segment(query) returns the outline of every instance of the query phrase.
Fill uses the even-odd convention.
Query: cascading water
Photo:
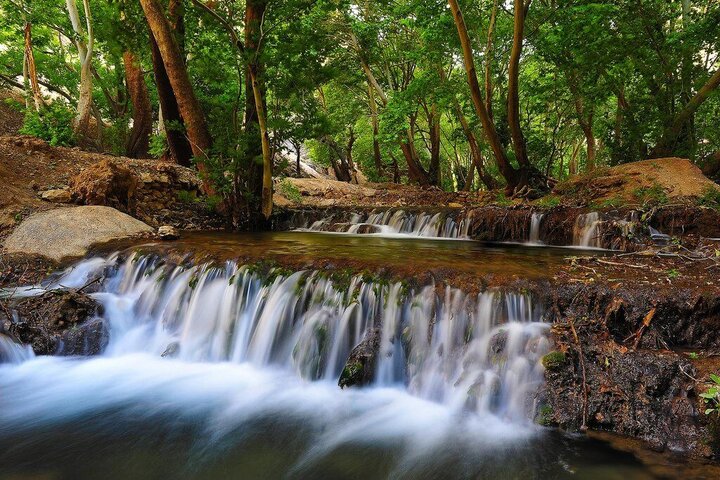
[[[366,214],[353,214],[345,221],[329,217],[300,226],[299,230],[349,233],[354,234],[376,234],[388,236],[409,236],[439,238],[468,238],[468,222],[463,219],[458,224],[451,214],[444,212],[431,213],[427,212],[409,212],[402,210],[385,210],[385,211]]]
[[[541,224],[545,214],[537,212],[533,212],[531,216],[531,224],[529,236],[529,243],[536,245],[542,245],[543,243],[541,239]]]
[[[185,267],[166,265],[159,257],[135,255],[123,260],[116,256],[82,262],[49,286],[78,287],[102,274],[106,276],[100,289],[91,295],[102,304],[111,337],[105,352],[99,358],[15,357],[15,364],[0,365],[0,447],[42,430],[42,439],[86,416],[103,419],[102,423],[132,429],[136,418],[165,430],[163,434],[181,438],[193,431],[193,462],[214,463],[217,451],[251,448],[259,443],[270,419],[275,419],[271,430],[282,436],[304,434],[290,441],[296,451],[282,462],[284,473],[292,476],[325,469],[328,459],[361,445],[385,446],[394,452],[392,465],[377,465],[385,475],[422,477],[423,455],[457,449],[478,449],[488,453],[533,435],[534,395],[543,380],[540,358],[548,351],[547,324],[541,322],[541,312],[525,294],[489,291],[473,297],[451,287],[438,292],[431,285],[412,292],[399,283],[387,285],[355,276],[339,284],[319,272],[286,273],[276,270],[263,275],[251,268],[232,264]],[[350,352],[375,328],[380,334],[373,384],[367,388],[341,390],[336,386]],[[19,448],[2,458],[18,462],[23,450]]]
[[[578,215],[573,230],[573,244],[577,246],[595,248],[602,248],[602,240],[600,228],[602,221],[598,212],[590,212],[592,213]]]

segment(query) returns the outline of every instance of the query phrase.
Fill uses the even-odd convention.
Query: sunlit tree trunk
[[[490,119],[493,120],[492,96],[493,92],[491,73],[492,63],[491,58],[493,43],[493,38],[497,15],[498,5],[498,0],[494,0],[491,16],[488,28],[488,33],[485,51],[484,50],[485,70],[485,100],[487,112]]]
[[[30,91],[28,95],[32,97],[35,109],[38,111],[44,106],[44,103],[37,76],[36,66],[32,46],[32,41],[31,24],[26,21],[24,28],[24,36],[25,50],[24,54],[25,62],[25,68],[27,72],[27,81]]]
[[[525,17],[531,1],[529,0],[526,5],[523,0],[514,0],[514,27],[513,40],[508,71],[508,121],[513,147],[518,164],[523,168],[527,169],[530,165],[527,152],[525,139],[521,128],[519,108],[519,64],[523,46],[524,36]]]
[[[152,111],[148,91],[141,68],[132,52],[126,51],[123,55],[123,60],[127,87],[132,105],[133,112],[133,123],[132,130],[126,145],[126,154],[132,158],[144,158],[148,156],[149,144],[149,137],[152,131]]]
[[[492,151],[501,174],[506,181],[508,190],[513,190],[518,185],[519,179],[517,172],[510,163],[501,143],[494,124],[490,118],[485,104],[484,104],[476,72],[471,44],[466,25],[458,4],[457,0],[448,0],[453,16],[462,48],[465,69],[473,103],[477,114],[480,118],[486,139]]]
[[[85,27],[81,22],[80,17],[75,0],[66,0],[66,5],[73,30],[81,68],[80,75],[80,84],[76,118],[74,128],[76,135],[82,139],[88,138],[90,133],[90,121],[92,114],[93,101],[92,96],[93,83],[92,68],[92,59],[94,44],[94,35],[89,0],[83,0],[83,7],[85,15]]]
[[[378,176],[383,176],[384,172],[384,167],[378,138],[379,134],[379,124],[377,104],[375,98],[374,90],[369,82],[368,85],[368,90],[369,104],[371,112],[371,118],[373,133],[373,153],[374,163]]]
[[[245,14],[245,50],[248,61],[246,86],[250,88],[245,95],[252,96],[254,105],[246,105],[246,125],[248,121],[248,107],[254,107],[255,113],[250,120],[256,122],[261,142],[262,164],[262,169],[260,185],[261,211],[266,220],[271,216],[273,205],[272,201],[273,191],[273,184],[272,180],[273,174],[272,155],[268,133],[265,100],[265,89],[262,81],[263,67],[259,60],[262,36],[262,23],[267,5],[267,0],[247,0]]]
[[[161,127],[165,133],[170,155],[174,162],[184,166],[191,166],[192,150],[189,142],[184,132],[184,126],[173,90],[166,72],[159,49],[151,31],[150,34],[150,41],[155,82],[160,106],[160,119]]]
[[[185,124],[187,134],[198,169],[203,177],[204,191],[209,194],[214,194],[214,191],[208,180],[205,162],[209,155],[212,145],[212,141],[204,115],[191,84],[181,52],[173,35],[170,24],[157,0],[139,0],[144,12],[149,26],[157,44],[167,75],[178,105],[180,113]]]
[[[440,120],[441,120],[436,104],[432,104],[428,121],[430,132],[429,138],[430,142],[430,162],[428,172],[428,180],[431,185],[439,186],[441,184],[440,171],[441,128]]]

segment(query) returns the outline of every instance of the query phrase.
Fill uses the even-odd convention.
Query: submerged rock
[[[153,229],[148,225],[113,208],[100,206],[84,206],[58,209],[33,214],[21,223],[18,227],[6,240],[4,246],[8,253],[36,254],[57,261],[70,257],[83,257],[93,245],[146,233],[152,233]]]
[[[102,306],[86,294],[73,290],[66,291],[52,290],[39,296],[22,299],[13,306],[13,318],[7,320],[7,331],[20,342],[30,345],[37,355],[59,354],[64,355],[92,355],[100,353],[107,343],[108,333],[103,320],[97,317],[102,313]]]

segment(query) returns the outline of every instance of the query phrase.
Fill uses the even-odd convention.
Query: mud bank
[[[546,376],[544,422],[574,431],[588,429],[615,433],[645,440],[652,449],[701,456],[718,455],[714,417],[703,414],[706,406],[699,395],[707,389],[707,373],[713,368],[702,370],[697,364],[707,361],[720,368],[720,341],[716,333],[720,324],[720,298],[716,289],[699,292],[694,289],[640,288],[633,286],[568,284],[554,286],[548,302],[548,320],[553,323],[551,333],[556,349],[545,358]]]

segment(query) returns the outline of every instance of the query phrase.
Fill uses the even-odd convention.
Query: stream
[[[489,288],[474,294],[455,288],[390,281],[365,274],[334,276],[319,268],[260,268],[235,258],[290,259],[299,264],[320,258],[328,262],[356,261],[371,268],[453,269],[458,272],[539,277],[570,255],[584,255],[580,250],[484,244],[458,240],[406,239],[300,232],[252,234],[189,233],[171,247],[187,254],[213,253],[214,261],[172,262],[162,246],[150,245],[84,259],[40,286],[14,291],[15,295],[33,296],[52,289],[80,288],[97,278],[103,279],[87,292],[104,307],[101,318],[107,331],[107,345],[97,357],[38,356],[0,334],[0,422],[0,479],[127,479],[324,478],[343,479],[530,478],[637,479],[672,477],[681,471],[678,464],[649,465],[603,441],[541,427],[538,395],[543,383],[542,356],[552,350],[542,305],[528,292]],[[340,389],[338,380],[360,367],[351,360],[358,344],[376,345],[370,378],[365,385]]]

